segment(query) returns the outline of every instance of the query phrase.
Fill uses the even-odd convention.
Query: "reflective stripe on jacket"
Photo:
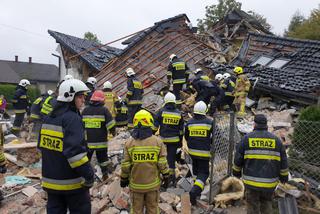
[[[128,77],[127,84],[127,88],[128,92],[127,93],[128,105],[133,105],[142,104],[143,92],[144,92],[143,88],[142,83],[135,78],[136,77],[130,76],[132,77]]]
[[[255,130],[245,136],[239,144],[236,152],[234,161],[233,170],[233,174],[237,176],[243,175],[243,180],[246,186],[253,189],[267,191],[273,191],[276,186],[277,186],[279,179],[283,181],[287,181],[288,173],[287,157],[283,146],[279,138],[272,134],[266,130]]]
[[[124,150],[124,159],[121,164],[121,178],[129,178],[130,182],[129,186],[132,191],[139,192],[146,192],[155,190],[159,190],[161,181],[160,178],[160,173],[165,174],[169,173],[169,171],[166,156],[167,154],[165,145],[162,143],[161,139],[153,135],[152,136],[142,140],[138,140],[131,138],[126,142]]]

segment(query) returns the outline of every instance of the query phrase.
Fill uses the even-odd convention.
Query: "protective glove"
[[[166,189],[167,189],[170,181],[170,176],[168,172],[167,174],[163,174],[162,186],[161,184],[161,186]]]
[[[121,178],[120,182],[120,186],[123,188],[127,187],[129,184],[129,179],[125,178]]]
[[[83,187],[89,189],[93,186],[94,182],[94,179],[89,179],[91,180],[86,179],[84,183],[82,185]]]
[[[7,168],[6,165],[2,165],[4,166],[0,166],[0,173],[3,174],[7,172]]]

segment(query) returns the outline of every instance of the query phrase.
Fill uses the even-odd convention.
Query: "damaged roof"
[[[249,33],[247,37],[244,41],[237,57],[233,60],[232,64],[245,66],[251,75],[251,80],[255,80],[259,77],[258,84],[255,86],[259,89],[277,94],[281,96],[285,96],[303,103],[314,103],[317,101],[316,90],[319,90],[320,84],[320,42],[318,41],[296,39],[280,37],[272,35],[265,35],[254,33]]]
[[[197,39],[193,34],[193,30],[190,26],[188,17],[184,14],[182,14],[177,16],[157,22],[151,27],[139,34],[127,40],[123,43],[128,45],[119,56],[109,63],[105,65],[101,71],[96,77],[98,80],[98,86],[102,86],[105,81],[110,81],[114,86],[114,90],[121,96],[125,94],[126,90],[126,78],[124,74],[125,69],[129,67],[133,68],[135,70],[137,78],[143,82],[145,92],[144,97],[145,103],[159,103],[156,101],[148,101],[149,98],[159,91],[159,89],[166,85],[166,74],[169,61],[169,56],[174,53],[180,58],[186,62],[191,69],[202,66],[204,64],[209,60],[213,60],[216,53],[214,49]]]
[[[50,30],[48,30],[48,32],[56,41],[58,43],[69,51],[74,54],[78,54],[83,51],[93,48],[97,48],[97,49],[81,54],[79,57],[85,61],[88,65],[94,69],[99,71],[103,66],[105,63],[110,62],[108,61],[118,55],[123,51],[120,49],[108,46],[106,46],[98,48],[101,44],[100,43],[76,37],[58,32]]]
[[[22,79],[27,79],[32,82],[58,82],[59,80],[59,71],[58,67],[52,64],[47,64],[23,62],[0,60],[0,82],[5,83],[17,83]]]

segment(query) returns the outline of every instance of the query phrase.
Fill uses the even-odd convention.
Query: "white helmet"
[[[224,79],[227,79],[231,77],[232,76],[228,73],[224,73],[223,76]]]
[[[87,83],[89,83],[93,85],[94,86],[95,86],[97,82],[96,78],[92,77],[90,77],[87,79]]]
[[[126,71],[126,75],[129,76],[135,75],[135,73],[133,69],[131,68],[127,68]]]
[[[218,74],[215,76],[215,80],[221,81],[223,79],[223,75],[222,74]]]
[[[194,106],[194,114],[206,115],[207,110],[207,106],[205,102],[201,101],[197,102]]]
[[[57,98],[58,101],[66,102],[70,102],[73,101],[75,94],[79,92],[86,92],[90,91],[88,87],[81,81],[77,79],[70,79],[72,80],[67,80],[61,83],[61,84],[59,88],[59,95]]]
[[[19,85],[23,87],[26,87],[31,84],[30,83],[27,79],[22,79],[21,81],[20,79]]]
[[[164,100],[164,102],[167,103],[176,103],[176,97],[173,93],[169,92],[165,95]]]
[[[197,68],[194,72],[194,74],[196,74],[202,71],[202,69],[201,68]]]
[[[74,79],[72,75],[68,74],[64,76],[64,80],[67,80]]]
[[[107,81],[103,84],[103,89],[112,89],[112,85],[111,82]]]
[[[48,90],[47,93],[48,95],[52,95],[54,92],[52,90]]]
[[[175,57],[178,57],[174,54],[171,54],[169,58],[171,62]]]

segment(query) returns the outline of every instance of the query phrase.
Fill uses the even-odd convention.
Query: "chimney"
[[[15,55],[15,62],[18,62],[18,55]]]
[[[29,63],[32,63],[32,57],[29,57]]]

